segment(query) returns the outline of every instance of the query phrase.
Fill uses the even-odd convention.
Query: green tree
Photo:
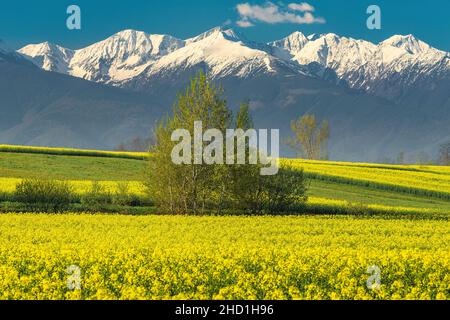
[[[160,122],[155,134],[156,142],[150,151],[146,185],[151,199],[162,211],[174,214],[204,214],[210,211],[221,215],[225,212],[251,214],[292,212],[306,201],[306,190],[302,171],[295,172],[283,167],[281,173],[275,176],[260,176],[261,164],[250,164],[251,150],[257,146],[251,144],[249,137],[250,133],[256,134],[249,109],[249,103],[242,104],[235,120],[234,127],[243,131],[245,139],[227,136],[225,131],[233,127],[233,115],[226,105],[222,89],[213,85],[204,74],[200,73],[191,82],[184,95],[179,96],[173,110],[173,116],[167,116]],[[184,129],[193,137],[195,132],[193,124],[198,121],[202,121],[204,130],[217,128],[226,140],[235,139],[233,155],[238,159],[240,143],[245,143],[245,164],[232,165],[199,163],[191,162],[176,165],[172,160],[172,153],[177,143],[172,140],[172,134],[175,130]],[[190,141],[194,159],[196,155],[194,142]]]
[[[286,167],[281,167],[278,174],[273,176],[264,176],[260,175],[262,164],[252,165],[247,164],[228,167],[228,169],[231,174],[229,181],[230,191],[233,207],[236,211],[254,215],[263,214],[279,214],[297,212],[304,209],[304,205],[307,200],[306,193],[307,189],[305,183],[305,179],[302,171],[294,171]],[[249,111],[249,104],[244,102],[241,106],[236,118],[236,129],[249,130],[254,128],[253,121]],[[250,144],[249,140],[245,140],[246,154],[248,159],[251,148],[256,148]]]
[[[147,188],[151,197],[159,207],[171,213],[192,214],[204,213],[209,203],[217,202],[217,181],[224,181],[220,176],[224,174],[219,165],[195,164],[193,162],[182,165],[174,164],[171,157],[172,151],[176,144],[172,139],[172,134],[175,130],[182,129],[189,131],[190,135],[194,138],[194,124],[197,120],[202,122],[204,130],[215,128],[223,132],[231,125],[232,115],[226,104],[221,87],[217,87],[210,82],[204,74],[200,72],[196,78],[192,79],[189,86],[183,95],[179,95],[177,103],[173,106],[173,117],[166,116],[160,123],[156,130],[156,143],[150,150],[151,154],[148,168]],[[192,143],[193,157],[198,156],[195,152],[194,141]]]
[[[328,121],[323,121],[320,127],[314,115],[307,114],[291,122],[291,129],[293,133],[293,137],[289,138],[286,143],[289,146],[296,151],[299,157],[304,157],[310,160],[323,160],[328,159],[328,141],[330,137],[330,130]]]
[[[227,168],[230,183],[228,185],[229,194],[228,194],[230,202],[234,210],[245,213],[256,214],[262,210],[263,199],[262,198],[261,177],[260,175],[261,165],[251,165],[246,164],[242,165],[235,165]],[[236,128],[246,131],[254,129],[254,124],[250,113],[249,102],[242,103],[236,117]],[[251,148],[255,148],[257,146],[251,146],[249,139],[245,139],[246,160],[249,161]]]

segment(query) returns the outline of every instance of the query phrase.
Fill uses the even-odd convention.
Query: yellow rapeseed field
[[[104,191],[113,193],[117,190],[119,183],[126,183],[128,186],[128,193],[140,196],[145,194],[145,189],[143,183],[138,181],[97,181],[104,189]],[[83,194],[89,191],[92,187],[93,181],[85,180],[69,180],[68,183],[73,187],[73,191],[77,194]],[[24,179],[14,178],[0,178],[0,192],[4,192],[11,193],[15,191],[17,184],[21,182]]]
[[[363,205],[369,209],[373,209],[376,213],[397,214],[409,214],[413,215],[418,213],[423,214],[430,214],[430,218],[434,214],[443,214],[448,215],[449,212],[442,210],[444,209],[423,208],[413,207],[391,206],[375,204],[366,204],[353,203],[348,201],[331,199],[318,197],[309,197],[307,204],[311,207],[321,206],[322,207],[329,208],[328,212],[331,216],[336,208],[343,208],[354,205],[354,206]],[[363,212],[359,212],[359,214],[363,214]]]
[[[450,299],[450,221],[361,219],[344,217],[193,217],[157,216],[135,217],[92,215],[26,215],[9,214],[0,216],[0,299],[416,299]]]

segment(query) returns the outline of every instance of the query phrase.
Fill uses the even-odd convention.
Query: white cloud
[[[310,11],[315,10],[312,6],[306,3],[297,4],[293,3],[286,7],[281,7],[271,2],[267,2],[263,5],[253,5],[246,3],[238,4],[236,8],[240,16],[240,20],[236,23],[242,27],[249,27],[254,25],[254,22],[260,22],[272,24],[287,23],[302,24],[325,23],[325,18],[315,17]],[[298,13],[298,11],[304,12],[303,15]]]
[[[311,5],[305,2],[299,4],[295,3],[292,3],[288,5],[288,8],[295,11],[306,12],[314,12],[315,10],[315,8]]]

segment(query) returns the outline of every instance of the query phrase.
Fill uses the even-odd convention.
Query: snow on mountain
[[[403,36],[399,35],[395,35],[379,44],[381,47],[390,46],[398,48],[403,50],[411,54],[417,54],[425,52],[432,50],[432,47],[425,43],[417,39],[412,35]]]
[[[309,41],[309,39],[302,33],[297,31],[293,33],[287,37],[283,39],[270,43],[270,45],[277,47],[279,47],[288,51],[293,54],[298,53],[302,50]]]
[[[450,55],[446,52],[434,48],[410,35],[406,36],[400,36],[396,35],[378,44],[376,52],[366,65],[360,67],[360,72],[359,81],[351,80],[348,82],[354,87],[359,88],[376,95],[395,100],[402,97],[403,94],[409,90],[422,89],[433,90],[440,81],[450,79],[450,63],[449,59]],[[344,76],[350,80],[354,73],[350,69]]]
[[[207,70],[213,78],[222,78],[231,76],[243,78],[259,74],[272,74],[284,75],[305,73],[337,83],[344,83],[351,88],[360,89],[376,95],[394,99],[407,88],[425,85],[432,88],[437,80],[450,77],[449,54],[434,48],[410,35],[404,36],[396,35],[378,44],[336,35],[332,33],[306,36],[300,32],[296,32],[283,39],[267,44],[254,43],[234,30],[218,27],[190,39],[181,40],[168,35],[152,35],[133,30],[125,30],[86,48],[73,51],[48,43],[25,46],[19,52],[43,69],[67,74],[92,81],[127,87],[132,83],[134,87],[146,87],[138,82],[149,83],[154,77],[176,77],[200,67]]]
[[[331,34],[326,34],[313,41],[304,40],[302,47],[291,52],[293,56],[292,59],[302,65],[308,65],[314,63],[316,63],[325,68],[329,68],[335,71],[338,76],[341,77],[345,74],[347,70],[352,70],[366,63],[374,53],[375,49],[375,45],[371,44],[370,42],[343,37],[338,37],[337,35],[330,33]]]
[[[217,27],[195,37],[185,40],[181,40],[168,35],[152,35],[132,30],[125,30],[114,35],[105,40],[84,48],[72,51],[53,44],[47,43],[26,46],[18,51],[43,69],[67,74],[92,81],[120,86],[138,78],[143,81],[152,76],[177,73],[200,64],[207,67],[212,76],[217,78],[229,76],[245,77],[259,72],[268,73],[275,73],[280,70],[287,70],[291,73],[299,73],[300,68],[285,59],[281,59],[273,51],[278,51],[275,47],[250,41],[234,30]]]
[[[184,41],[175,38],[167,35],[152,35],[137,31],[131,30],[126,30],[116,34],[105,40],[75,52],[74,56],[70,63],[71,74],[88,80],[107,83],[111,81],[115,82],[124,80],[135,76],[141,72],[146,67],[148,63],[157,59],[184,46]]]
[[[68,68],[70,61],[74,55],[74,51],[69,49],[64,48],[54,44],[47,42],[45,42],[40,44],[30,45],[24,47],[18,51],[20,53],[26,57],[38,66],[45,70],[50,71],[61,73],[68,73]]]
[[[244,78],[256,73],[272,74],[282,69],[289,70],[295,73],[297,72],[291,65],[273,56],[263,49],[268,46],[262,45],[257,45],[248,41],[238,33],[230,29],[215,28],[194,38],[186,40],[186,46],[162,57],[154,63],[150,65],[143,76],[150,77],[163,74],[175,74],[180,71],[189,69],[196,66],[201,65],[206,67],[209,74],[212,78],[221,78],[229,76],[233,76]]]
[[[85,48],[73,51],[47,42],[40,44],[27,46],[19,50],[20,53],[27,57],[40,67],[48,71],[53,71],[70,75],[92,81],[105,83],[122,81],[123,80],[138,75],[148,64],[148,63],[157,59],[184,46],[184,41],[175,38],[167,35],[151,35],[143,32],[131,30],[125,30],[114,35],[100,42],[94,44]]]
[[[308,65],[310,72],[320,77],[330,79],[330,73],[334,73],[336,81],[345,81],[349,87],[365,90],[370,93],[388,98],[395,98],[402,93],[404,89],[418,84],[426,78],[435,78],[437,74],[446,77],[450,77],[450,68],[448,62],[449,54],[434,48],[410,35],[406,36],[396,35],[376,45],[367,41],[338,36],[334,34],[313,35],[305,37],[297,32],[284,39],[270,43],[290,54],[290,59],[302,65]],[[387,89],[392,92],[386,94]]]
[[[186,45],[192,44],[203,40],[208,38],[212,36],[216,36],[219,34],[225,39],[232,41],[238,42],[243,41],[247,42],[248,40],[244,35],[240,33],[235,30],[221,27],[215,27],[195,37],[186,40]]]

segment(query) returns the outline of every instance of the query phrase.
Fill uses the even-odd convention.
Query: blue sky
[[[49,41],[74,49],[82,47],[105,38],[124,29],[135,29],[153,33],[170,34],[180,38],[186,38],[196,35],[213,27],[226,24],[236,25],[237,21],[245,21],[254,26],[246,28],[235,27],[253,40],[265,42],[278,39],[298,30],[306,34],[332,32],[342,35],[379,42],[395,34],[412,34],[440,49],[450,51],[450,0],[320,0],[280,1],[274,0],[270,3],[264,0],[194,0],[190,1],[182,0],[147,1],[143,0],[110,1],[102,0],[58,0],[18,1],[3,1],[0,7],[0,37],[16,48],[25,44]],[[69,31],[66,27],[66,8],[72,4],[78,5],[82,12],[82,31]],[[372,4],[380,6],[382,13],[382,30],[370,30],[366,27],[367,7]],[[289,6],[291,4],[300,4],[305,2],[314,7],[314,11],[301,11],[301,7]],[[303,19],[308,13],[316,19],[324,18],[325,23],[304,23],[307,19]],[[268,7],[275,7],[278,19],[266,15]],[[243,14],[239,14],[237,5],[246,3],[250,6],[240,7]]]

